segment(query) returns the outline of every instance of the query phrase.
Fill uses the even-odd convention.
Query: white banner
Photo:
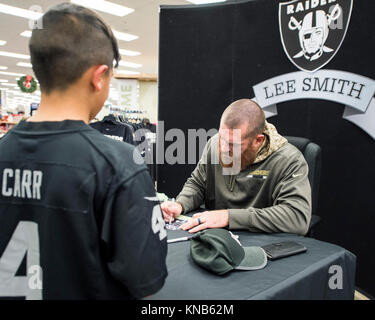
[[[375,98],[373,98],[370,103],[365,113],[358,112],[358,111],[352,108],[347,106],[344,112],[343,117],[345,119],[353,123],[365,131],[374,139],[375,139]]]
[[[346,105],[346,109],[343,116],[346,119],[354,123],[360,127],[375,139],[375,100],[373,99],[375,91],[375,81],[369,78],[348,72],[333,70],[320,70],[312,75],[302,71],[282,75],[265,81],[254,86],[255,99],[265,112],[267,118],[277,115],[277,108],[276,104],[287,101],[301,99],[319,99],[332,101]]]
[[[126,109],[138,109],[139,105],[139,85],[138,80],[132,79],[117,79],[117,86],[119,94],[118,106],[121,108]]]

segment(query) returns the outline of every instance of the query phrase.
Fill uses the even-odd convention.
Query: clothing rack
[[[146,162],[151,177],[154,182],[157,180],[156,157],[156,126],[150,123],[147,115],[147,111],[135,110],[131,110],[127,109],[129,110],[125,110],[126,123],[132,126],[135,134],[135,144],[139,150],[142,156]],[[144,145],[145,139],[147,144],[146,148]],[[142,146],[144,148],[139,148]]]
[[[156,159],[156,126],[150,122],[147,116],[147,111],[123,109],[116,106],[111,106],[109,109],[109,115],[105,116],[102,120],[96,123],[89,124],[106,135],[107,126],[104,124],[104,129],[101,124],[110,121],[128,126],[132,133],[133,139],[124,139],[124,141],[132,144],[139,150],[147,165],[151,177],[154,182],[157,180]],[[146,141],[146,145],[142,143]]]
[[[131,123],[140,124],[144,117],[145,118],[147,116],[147,112],[146,111],[136,110],[125,110],[125,116],[128,122],[129,121]]]
[[[126,109],[116,106],[111,106],[109,109],[109,114],[114,114],[119,121],[122,122],[127,122],[130,124],[139,124],[141,123],[143,119],[147,117],[147,111],[143,111],[134,109]],[[122,119],[121,115],[122,117],[123,115],[124,119]]]

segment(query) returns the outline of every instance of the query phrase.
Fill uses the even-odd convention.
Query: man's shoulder
[[[282,160],[286,162],[305,161],[305,159],[303,155],[299,149],[290,143],[288,142],[273,153],[271,154],[269,158],[272,159],[278,159],[278,161]]]
[[[302,155],[302,154],[299,149],[292,144],[288,142],[289,143],[287,143],[279,149],[282,154],[292,153],[294,155]]]
[[[216,147],[219,140],[219,134],[218,132],[216,133],[208,139],[206,146],[208,148]]]
[[[213,157],[216,157],[217,155],[218,147],[217,149],[219,139],[219,135],[220,134],[216,133],[212,136],[207,136],[207,141],[204,147],[203,152],[201,156],[201,160],[204,159],[204,161],[206,164],[212,162],[210,161],[215,161]],[[199,143],[201,143],[200,140],[199,138]]]

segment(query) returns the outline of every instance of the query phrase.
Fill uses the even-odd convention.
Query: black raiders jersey
[[[134,145],[134,135],[133,128],[129,125],[125,123],[121,123],[116,121],[112,115],[108,116],[102,121],[95,122],[90,124],[91,127],[97,130],[106,136],[112,139],[126,142]]]
[[[0,298],[53,299],[131,299],[144,297],[153,294],[163,286],[167,273],[165,261],[167,250],[165,225],[153,184],[140,155],[131,145],[109,139],[81,121],[66,120],[61,122],[21,122],[0,140]]]

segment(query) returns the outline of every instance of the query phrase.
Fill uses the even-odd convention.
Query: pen
[[[191,239],[187,237],[182,237],[180,238],[179,238],[167,240],[167,243],[171,243],[183,241],[187,241]]]
[[[175,197],[174,199],[173,197],[172,202],[173,210],[175,207]],[[172,217],[170,217],[169,222],[170,225],[172,222]]]

